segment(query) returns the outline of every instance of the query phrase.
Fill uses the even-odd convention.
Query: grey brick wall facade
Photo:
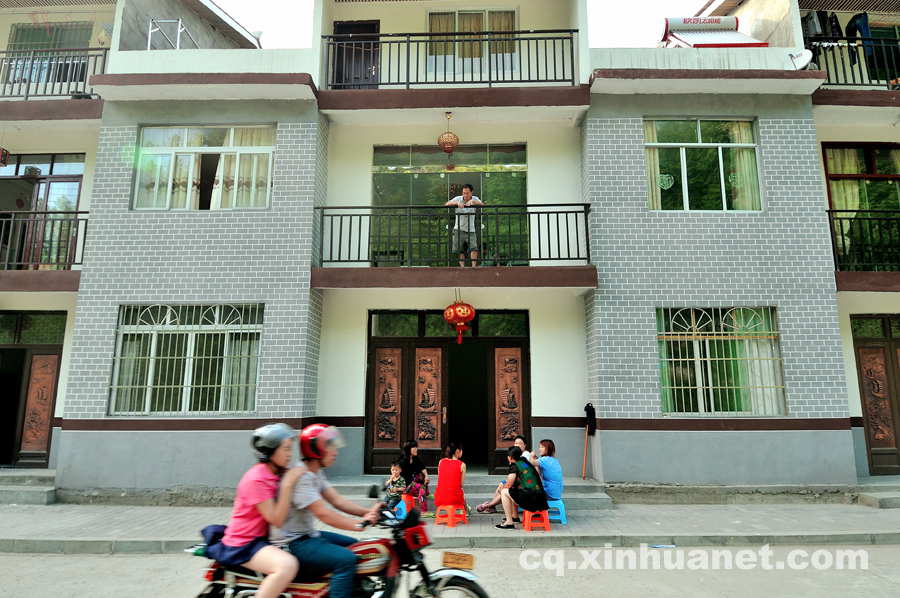
[[[590,204],[591,257],[599,272],[598,290],[585,297],[590,398],[600,416],[615,418],[653,418],[661,416],[655,312],[658,307],[776,306],[778,312],[788,417],[807,418],[848,417],[830,242],[814,125],[812,118],[758,118],[763,211],[755,213],[702,213],[649,211],[641,118],[620,116],[613,118],[587,117],[583,126],[585,193]]]
[[[172,212],[130,211],[134,171],[134,150],[138,137],[138,126],[105,126],[101,129],[91,208],[90,230],[78,298],[72,363],[65,406],[65,418],[103,418],[109,411],[108,399],[119,305],[131,303],[264,303],[265,316],[255,414],[265,418],[300,417],[314,415],[321,314],[321,293],[309,289],[315,202],[323,202],[324,154],[327,150],[327,121],[278,123],[270,208],[263,210]]]

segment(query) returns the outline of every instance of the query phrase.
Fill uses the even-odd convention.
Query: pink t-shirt
[[[266,464],[258,463],[245,473],[237,486],[233,510],[222,541],[226,546],[237,547],[244,546],[254,539],[260,537],[269,537],[269,524],[262,516],[256,506],[269,499],[274,499],[277,495],[280,478],[272,472]]]

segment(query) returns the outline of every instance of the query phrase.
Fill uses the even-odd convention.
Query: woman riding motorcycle
[[[210,545],[207,549],[208,556],[225,565],[239,565],[266,575],[256,594],[256,598],[276,598],[297,575],[298,562],[291,554],[270,544],[268,540],[270,525],[278,527],[283,525],[290,511],[292,494],[297,481],[306,470],[303,465],[289,469],[295,432],[286,424],[278,423],[257,428],[253,433],[252,446],[259,462],[246,472],[237,486],[232,514],[221,541]]]

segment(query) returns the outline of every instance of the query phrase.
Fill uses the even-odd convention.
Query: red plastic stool
[[[435,515],[435,525],[441,524],[445,524],[450,528],[455,527],[458,522],[468,524],[466,507],[463,505],[441,505],[436,508]]]
[[[546,531],[551,531],[548,511],[541,511],[533,512],[525,510],[524,512],[523,525],[525,531],[531,531],[542,528]]]

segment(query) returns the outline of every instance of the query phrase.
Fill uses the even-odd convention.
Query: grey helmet
[[[256,429],[253,434],[252,441],[252,447],[260,462],[267,462],[274,452],[286,438],[291,438],[295,435],[295,431],[287,425],[283,423],[276,423],[263,426]]]

